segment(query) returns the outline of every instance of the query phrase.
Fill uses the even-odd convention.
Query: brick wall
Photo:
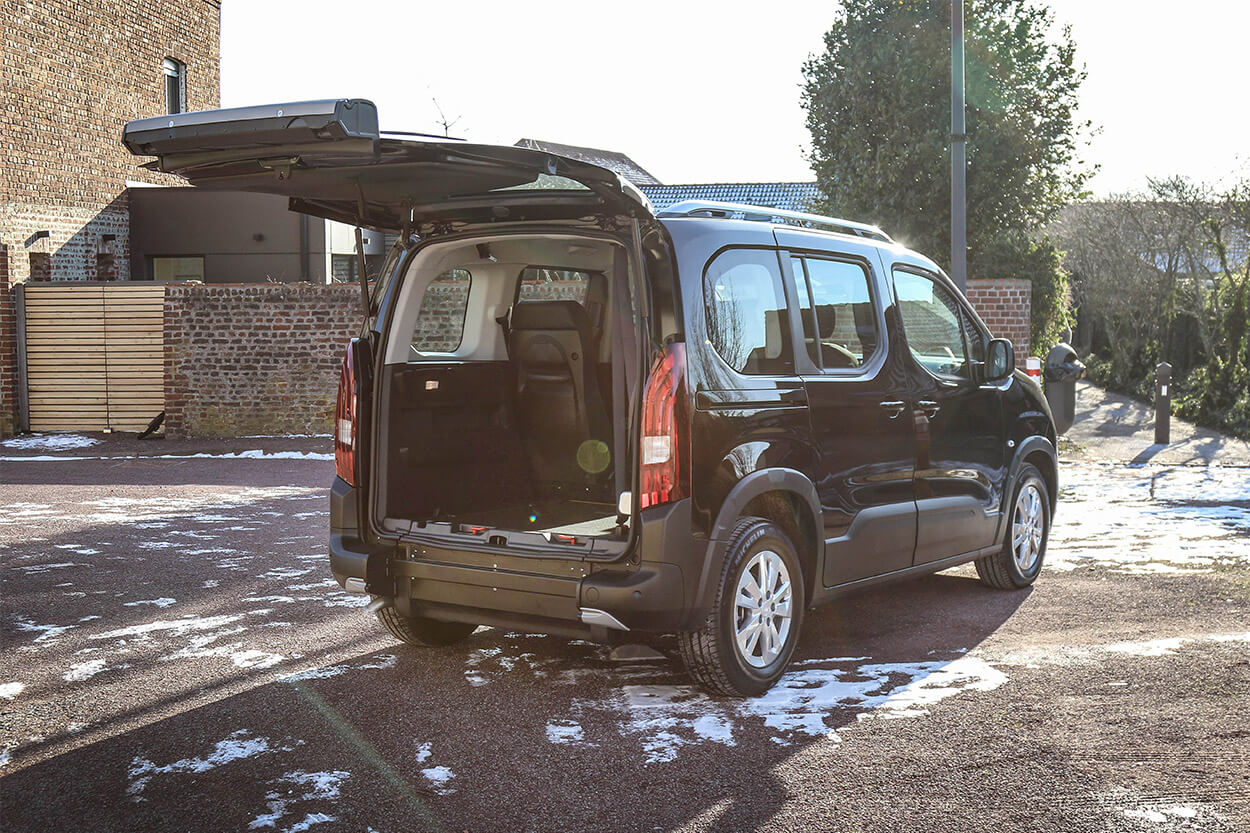
[[[361,323],[359,285],[261,284],[168,285],[164,312],[166,431],[169,436],[230,436],[284,433],[330,433],[333,421],[338,379],[346,341],[357,334]]]
[[[0,438],[8,437],[14,432],[17,414],[16,324],[13,293],[9,276],[8,247],[0,243]]]
[[[1025,358],[1030,355],[1031,282],[1023,279],[968,279],[966,296],[988,327],[994,337],[1009,339],[1014,344],[1017,365],[1023,367]]]
[[[3,107],[0,138],[0,243],[8,245],[12,282],[28,278],[31,254],[48,256],[52,280],[94,279],[111,275],[118,280],[129,278],[128,213],[125,195],[126,180],[173,185],[181,180],[143,170],[120,142],[122,126],[129,120],[165,113],[163,60],[171,57],[186,65],[186,106],[193,110],[219,106],[219,0],[45,0],[0,3],[0,38],[4,42]],[[33,240],[38,231],[49,231],[49,237]]]

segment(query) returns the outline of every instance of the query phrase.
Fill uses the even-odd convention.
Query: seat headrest
[[[835,306],[830,304],[823,304],[815,307],[819,336],[822,340],[832,337],[836,330],[837,324],[837,311]]]
[[[513,331],[522,330],[586,330],[589,326],[589,320],[586,310],[576,301],[563,300],[559,301],[525,301],[517,303],[512,310],[510,327]]]

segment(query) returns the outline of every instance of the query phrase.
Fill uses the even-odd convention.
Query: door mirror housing
[[[1013,344],[1008,339],[994,338],[988,343],[984,368],[986,382],[997,382],[1008,378],[1014,370],[1015,364],[1015,357]]]

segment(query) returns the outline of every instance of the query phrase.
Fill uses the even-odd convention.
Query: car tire
[[[974,565],[983,584],[999,589],[1012,590],[1026,587],[1035,581],[1042,568],[1050,529],[1051,509],[1046,483],[1035,466],[1026,463],[1022,467],[1012,498],[1007,530],[1002,548],[994,554],[977,560]]]
[[[804,579],[797,552],[783,530],[764,518],[750,517],[741,519],[731,533],[714,603],[700,629],[678,634],[680,653],[691,676],[707,691],[733,696],[758,696],[771,688],[786,670],[799,638],[805,607]],[[769,613],[764,616],[750,614],[750,604],[766,606]]]
[[[402,615],[393,607],[386,607],[376,612],[377,618],[396,639],[408,644],[424,647],[438,647],[451,645],[462,641],[476,630],[477,625],[454,622],[445,622],[419,616],[408,617]]]

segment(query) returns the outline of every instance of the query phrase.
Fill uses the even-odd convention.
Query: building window
[[[359,278],[357,254],[331,254],[331,282],[337,283],[346,282],[357,282]],[[365,259],[367,279],[371,282],[376,280],[381,266],[384,261],[384,256],[367,254]]]
[[[172,114],[186,112],[186,65],[172,58],[165,58],[162,67],[165,85],[165,97],[167,113]]]
[[[156,282],[178,282],[197,281],[204,282],[204,257],[153,257],[151,274]]]

